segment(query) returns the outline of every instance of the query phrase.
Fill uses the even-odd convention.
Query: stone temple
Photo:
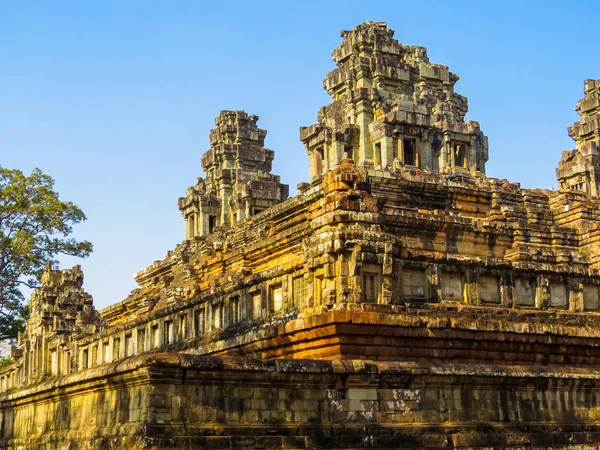
[[[486,177],[488,141],[477,122],[465,121],[467,99],[454,91],[458,78],[446,66],[430,62],[425,48],[400,44],[385,23],[367,22],[342,33],[342,43],[332,52],[336,68],[323,81],[332,101],[318,112],[317,123],[299,129],[309,160],[309,182],[298,185],[299,193],[289,199],[289,187],[270,171],[275,152],[264,147],[266,131],[258,127],[258,117],[242,111],[221,111],[210,134],[210,148],[200,159],[206,178],[199,178],[177,203],[185,221],[185,239],[163,258],[135,275],[139,286],[124,300],[98,312],[85,291],[80,267],[60,271],[49,266],[31,300],[31,318],[11,353],[15,362],[0,371],[0,449],[399,448],[599,448],[600,437],[600,80],[585,80],[584,98],[576,105],[582,119],[568,129],[576,148],[564,152],[556,170],[560,190],[522,189],[518,183]]]

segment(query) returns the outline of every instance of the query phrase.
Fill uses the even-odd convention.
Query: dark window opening
[[[416,143],[415,139],[403,139],[403,161],[405,165],[409,165],[416,166]]]
[[[213,232],[217,222],[217,217],[213,215],[209,215],[208,220],[209,229],[209,233],[211,233]]]
[[[456,144],[454,148],[455,158],[455,166],[460,167],[466,167],[466,149],[464,144]]]
[[[345,146],[344,149],[345,154],[345,158],[353,159],[353,147],[351,146]]]

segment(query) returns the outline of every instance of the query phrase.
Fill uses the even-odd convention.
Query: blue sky
[[[574,147],[566,128],[579,118],[573,109],[583,94],[583,79],[600,77],[597,30],[600,24],[599,1],[495,1],[295,2],[107,1],[97,2],[42,1],[22,2],[6,0],[0,3],[0,165],[29,172],[35,166],[52,176],[63,199],[73,201],[85,211],[89,220],[76,228],[76,237],[93,241],[96,250],[88,260],[62,259],[63,268],[81,262],[86,276],[85,287],[100,308],[124,299],[135,286],[132,275],[157,260],[184,238],[184,228],[176,200],[202,173],[198,158],[209,148],[208,133],[221,109],[241,109],[260,116],[259,126],[268,130],[267,146],[277,151],[273,171],[292,187],[308,178],[307,159],[299,138],[298,128],[315,122],[318,109],[330,101],[321,84],[326,73],[334,68],[330,53],[341,40],[339,33],[367,20],[386,21],[402,44],[427,46],[431,61],[447,65],[461,77],[455,90],[469,98],[469,119],[479,121],[490,142],[488,175],[522,183],[524,187],[555,187],[555,169],[562,150]]]

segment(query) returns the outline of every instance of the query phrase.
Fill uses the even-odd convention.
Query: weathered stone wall
[[[553,370],[547,367],[510,367],[499,365],[476,365],[412,363],[377,363],[357,360],[333,361],[300,361],[280,360],[268,363],[242,358],[195,357],[187,355],[158,354],[152,356],[138,357],[13,391],[0,397],[2,412],[0,449],[119,449],[274,448],[303,449],[326,448],[479,448],[486,447],[507,448],[595,448],[600,442],[600,370],[579,368]]]
[[[545,328],[558,349],[562,330],[574,323],[581,338],[593,337],[593,332],[581,324],[598,322],[600,303],[598,201],[580,193],[525,190],[491,179],[451,181],[424,172],[371,173],[346,160],[311,188],[231,229],[182,243],[176,250],[137,276],[141,286],[125,301],[100,311],[101,318],[63,309],[60,305],[92,303],[81,288],[82,276],[78,277],[77,297],[68,285],[46,285],[42,291],[48,304],[33,314],[16,363],[0,373],[0,390],[34,382],[56,373],[65,374],[147,352],[174,350],[205,354],[241,352],[250,356],[260,345],[262,357],[331,358],[362,358],[370,347],[346,336],[346,342],[337,342],[330,331],[310,335],[310,317],[324,330],[340,330],[337,324],[322,323],[321,315],[326,311],[375,312],[397,332],[407,318],[420,313],[425,319],[410,334],[432,320],[469,322],[474,315],[492,323],[501,317],[527,318],[534,329]],[[569,354],[508,349],[502,351],[521,353],[513,361],[544,362],[572,362],[589,350],[580,342],[581,351]],[[282,345],[270,336],[285,324],[289,338],[313,343],[309,346]],[[405,357],[405,346],[383,352],[388,358]],[[509,331],[527,341],[531,333],[526,326]],[[411,347],[437,349],[443,344],[431,341]],[[482,359],[473,349],[460,358],[465,361]],[[350,315],[348,321],[370,323],[366,316]],[[72,272],[50,271],[57,280]],[[358,325],[345,334],[364,333]],[[468,328],[484,327],[475,320]],[[431,358],[438,350],[423,350]]]
[[[584,98],[579,101],[575,109],[580,114],[581,119],[569,128],[569,134],[575,142],[577,149],[567,150],[563,152],[556,171],[558,181],[560,189],[569,189],[583,192],[596,197],[600,196],[600,155],[598,151],[600,144],[600,122],[599,118],[600,108],[600,80],[587,79],[584,83]]]

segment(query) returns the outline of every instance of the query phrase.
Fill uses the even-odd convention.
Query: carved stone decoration
[[[206,174],[206,179],[198,178],[196,185],[187,189],[185,198],[179,198],[179,207],[186,221],[186,238],[190,239],[196,236],[205,236],[212,233],[216,227],[228,227],[259,213],[286,199],[289,193],[289,185],[281,184],[279,176],[271,174],[271,165],[274,158],[274,151],[263,147],[267,131],[257,127],[258,116],[248,114],[243,111],[222,111],[215,120],[216,126],[210,133],[211,149],[202,155],[201,161],[202,167]]]
[[[332,98],[332,103],[319,111],[317,124],[300,128],[300,136],[308,152],[310,180],[314,181],[336,166],[345,158],[352,158],[359,166],[380,171],[390,171],[402,165],[429,171],[454,172],[473,175],[485,173],[485,163],[488,159],[488,141],[477,122],[464,120],[468,107],[467,99],[453,91],[459,77],[445,66],[430,62],[425,47],[405,46],[393,38],[394,32],[383,22],[365,22],[352,30],[342,32],[343,42],[332,52],[333,59],[338,67],[326,75],[323,86]]]
[[[576,143],[576,148],[572,150],[567,150],[562,153],[562,157],[556,170],[557,177],[560,189],[568,189],[587,193],[596,197],[600,196],[600,80],[587,79],[584,83],[584,98],[579,101],[575,109],[582,118],[568,129],[570,135]]]

